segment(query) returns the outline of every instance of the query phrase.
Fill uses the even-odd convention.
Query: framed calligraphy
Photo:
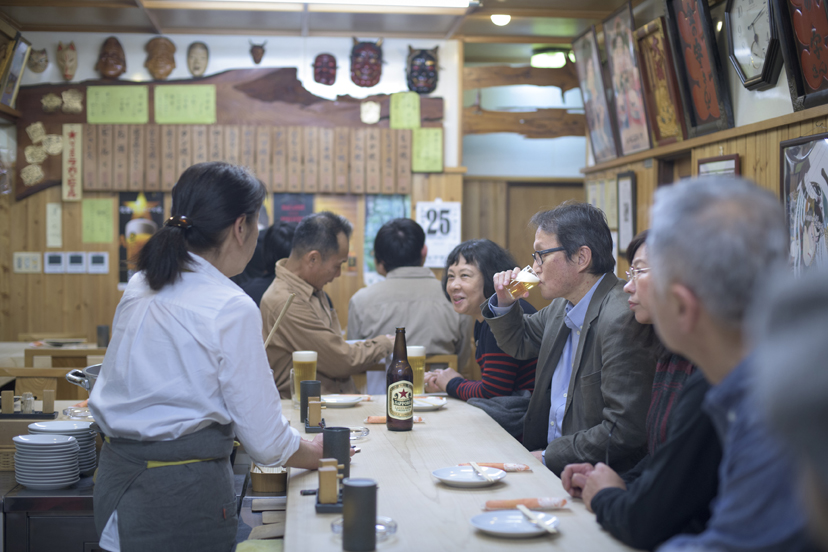
[[[657,147],[683,140],[687,137],[684,114],[672,53],[665,35],[665,22],[663,16],[634,31],[640,54],[641,64],[640,64],[644,95],[647,105],[653,140]]]
[[[825,59],[828,55],[828,8],[825,0],[772,0],[777,30],[779,34],[781,47],[793,108],[797,111],[828,103],[828,64]]]
[[[789,228],[790,250],[790,261],[795,275],[800,275],[806,272],[826,268],[828,264],[828,244],[825,239],[828,228],[828,169],[828,134],[824,133],[781,142],[780,147],[780,194],[784,204]]]
[[[727,77],[722,65],[715,39],[709,8],[706,0],[667,0],[667,13],[666,22],[684,107],[685,122],[690,138],[734,127]]]
[[[616,136],[611,111],[604,84],[603,73],[595,30],[593,27],[573,40],[573,50],[576,57],[576,68],[584,105],[590,141],[596,163],[601,163],[615,159],[618,155]]]
[[[636,220],[637,216],[636,201],[637,190],[635,173],[631,171],[629,172],[623,172],[618,174],[616,183],[617,187],[618,231],[618,244],[619,254],[624,255],[630,242],[636,234]]]
[[[611,83],[614,94],[615,111],[622,155],[626,155],[650,149],[650,138],[648,128],[648,120],[643,93],[643,89],[635,40],[633,36],[634,22],[631,4],[629,2],[603,22],[605,40]]]

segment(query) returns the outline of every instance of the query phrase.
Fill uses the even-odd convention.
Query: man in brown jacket
[[[351,224],[343,217],[330,212],[322,212],[305,217],[296,228],[290,257],[277,262],[276,277],[263,296],[260,307],[263,320],[263,332],[266,337],[291,293],[297,294],[267,349],[267,354],[281,397],[290,397],[289,373],[292,366],[292,352],[300,350],[309,350],[318,352],[317,379],[322,381],[322,393],[356,393],[352,376],[379,362],[392,352],[393,344],[389,337],[382,335],[372,339],[349,343],[343,338],[337,314],[330,299],[322,288],[341,275],[341,266],[348,260],[349,240],[352,230]]]
[[[589,204],[567,202],[552,210],[538,213],[531,220],[537,227],[534,245],[534,269],[540,278],[541,295],[552,303],[533,315],[524,315],[520,305],[504,287],[518,273],[517,269],[494,275],[495,294],[481,308],[502,350],[518,359],[538,357],[535,388],[524,423],[524,443],[550,470],[559,475],[567,464],[606,461],[619,472],[632,468],[646,451],[645,420],[649,405],[656,358],[642,343],[643,335],[628,306],[623,281],[615,276],[610,232],[602,212]]]

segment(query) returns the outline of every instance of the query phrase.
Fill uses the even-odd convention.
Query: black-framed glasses
[[[543,263],[543,256],[547,254],[565,250],[565,247],[555,247],[557,248],[552,248],[539,251],[533,251],[532,256],[533,260],[541,267]]]
[[[637,280],[638,276],[642,274],[646,273],[651,270],[651,267],[640,268],[632,267],[625,272],[628,279],[628,281],[632,281]]]
[[[617,425],[617,418],[613,423],[613,424],[608,434],[607,446],[606,451],[605,459],[605,463],[608,467],[610,464],[609,460],[610,456],[610,449],[613,432]]]

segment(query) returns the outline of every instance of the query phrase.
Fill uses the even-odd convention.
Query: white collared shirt
[[[264,465],[282,464],[299,448],[300,437],[282,414],[281,403],[266,356],[262,340],[262,323],[259,311],[252,299],[210,263],[197,255],[191,254],[194,260],[190,271],[183,273],[180,279],[157,292],[150,289],[142,273],[138,273],[130,281],[113,319],[113,334],[101,371],[90,397],[89,405],[96,421],[107,435],[139,440],[171,440],[192,433],[213,423],[232,424],[235,434],[255,461]]]

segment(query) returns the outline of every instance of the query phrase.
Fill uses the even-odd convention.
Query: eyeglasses
[[[635,281],[638,277],[638,276],[651,270],[651,267],[641,268],[632,267],[626,271],[626,275],[629,281]]]
[[[547,249],[539,251],[534,251],[531,255],[533,259],[539,266],[543,266],[543,256],[547,254],[559,251],[565,250],[565,247],[557,247],[555,248]]]

